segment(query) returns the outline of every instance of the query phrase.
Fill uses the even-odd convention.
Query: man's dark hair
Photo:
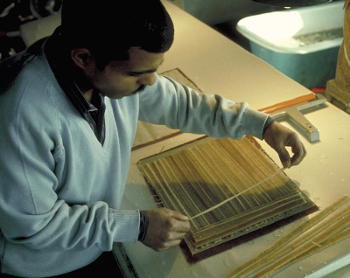
[[[62,7],[62,37],[68,49],[83,47],[89,49],[94,57],[98,67],[103,69],[111,60],[120,61],[129,59],[128,53],[129,49],[134,46],[141,47],[143,50],[154,53],[165,53],[171,46],[174,39],[174,27],[171,19],[160,0],[93,0],[89,1],[83,0],[64,0]]]

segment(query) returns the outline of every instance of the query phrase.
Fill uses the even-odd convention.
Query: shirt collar
[[[60,26],[55,31],[44,43],[44,51],[50,66],[59,84],[73,105],[88,122],[101,144],[104,140],[104,114],[105,110],[104,97],[99,91],[93,91],[91,103],[87,100],[71,76],[67,73],[67,69],[69,69],[69,61],[61,54],[60,47],[62,48]]]
[[[58,82],[70,100],[81,114],[85,117],[85,113],[90,112],[96,111],[100,107],[96,107],[89,102],[85,97],[73,79],[67,73],[65,69],[69,68],[67,59],[66,59],[60,55],[61,52],[57,50],[60,47],[62,47],[61,40],[61,35],[60,28],[57,28],[53,34],[47,40],[44,45],[44,51],[45,53],[51,68]],[[102,94],[98,92],[93,92],[101,99],[103,104],[103,98]]]

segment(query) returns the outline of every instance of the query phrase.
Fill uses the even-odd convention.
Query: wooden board
[[[206,137],[165,152],[144,159],[138,162],[138,166],[148,184],[165,207],[178,211],[190,217],[190,218],[249,188],[276,173],[280,168],[270,159],[253,138],[247,137],[241,140],[223,139],[215,139]],[[285,173],[281,172],[268,180],[210,212],[191,220],[191,229],[185,238],[185,242],[193,255],[271,224],[275,222],[314,207],[314,203],[307,197]]]

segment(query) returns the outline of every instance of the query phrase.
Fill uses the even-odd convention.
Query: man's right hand
[[[190,229],[190,225],[188,217],[178,212],[170,210],[166,208],[158,208],[160,209],[146,210],[149,221],[148,227],[145,238],[142,243],[156,251],[162,251],[171,248],[171,247],[179,245],[181,241],[189,230]]]

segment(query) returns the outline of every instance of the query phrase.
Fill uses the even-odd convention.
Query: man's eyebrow
[[[129,72],[129,74],[138,75],[142,75],[143,74],[156,72],[157,69],[149,69],[151,70],[147,70],[138,72]]]
[[[159,68],[154,68],[156,69],[151,69],[143,71],[137,72],[130,72],[130,74],[136,75],[140,75],[150,73],[156,72],[158,69]],[[163,64],[162,63],[164,62],[164,59],[163,59],[159,66]]]

